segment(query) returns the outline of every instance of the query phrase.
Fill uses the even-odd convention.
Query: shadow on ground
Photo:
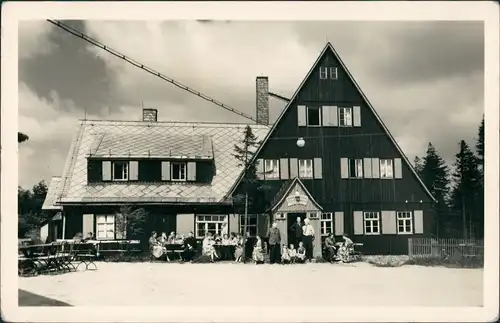
[[[20,289],[18,291],[18,302],[19,306],[71,306],[70,304],[50,298],[39,295]]]

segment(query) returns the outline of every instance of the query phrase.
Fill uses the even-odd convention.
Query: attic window
[[[320,79],[327,79],[328,77],[328,68],[326,67],[320,67],[320,71],[319,69],[320,75]]]
[[[128,179],[128,162],[122,161],[116,161],[118,162],[113,162],[113,180],[116,181],[127,181]]]
[[[330,67],[328,68],[329,72],[329,78],[333,80],[337,80],[338,78],[338,71],[337,67]]]

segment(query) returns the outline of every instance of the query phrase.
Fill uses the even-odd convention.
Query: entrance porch
[[[272,220],[276,222],[281,234],[281,240],[283,245],[289,245],[290,241],[294,241],[291,230],[293,224],[300,218],[302,226],[305,218],[309,219],[310,223],[314,229],[313,254],[315,258],[322,255],[321,234],[320,219],[322,211],[322,207],[317,203],[307,190],[301,181],[297,177],[292,180],[284,184],[282,188],[276,196],[274,206],[271,208]]]

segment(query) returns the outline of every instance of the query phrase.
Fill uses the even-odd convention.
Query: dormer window
[[[338,68],[336,67],[320,67],[319,72],[320,79],[325,80],[327,79],[336,80],[338,79]]]
[[[186,181],[187,176],[186,175],[186,169],[187,167],[186,162],[172,162],[172,178],[171,176],[172,181]]]
[[[122,161],[116,161],[112,163],[113,167],[113,171],[112,172],[114,181],[127,181],[129,175],[128,162]]]

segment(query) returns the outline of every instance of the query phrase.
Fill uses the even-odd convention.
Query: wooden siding
[[[430,235],[434,216],[431,197],[427,193],[374,114],[331,51],[327,50],[316,68],[305,82],[301,89],[262,148],[257,158],[262,159],[271,159],[288,158],[290,162],[290,179],[295,173],[292,160],[322,158],[322,179],[302,179],[303,184],[314,198],[323,208],[323,212],[344,212],[344,231],[351,236],[354,232],[353,211],[390,211],[423,210],[423,227],[424,235]],[[315,107],[332,106],[352,108],[352,127],[331,126],[332,121],[328,118],[328,124],[320,127],[304,127],[303,109],[298,106]],[[393,159],[393,166],[401,166],[397,173],[393,167],[393,176],[402,178],[383,179],[377,169],[365,164],[363,168],[366,173],[368,168],[372,170],[366,174],[374,178],[341,178],[341,158],[370,160],[378,166],[378,159]],[[370,236],[354,236],[355,242],[365,242],[364,253],[385,253],[406,254],[408,238],[415,235],[382,234]],[[267,189],[266,207],[270,207],[271,202],[285,180],[263,181]],[[338,80],[319,80],[319,66],[338,66]],[[299,137],[305,138],[304,148],[298,148],[296,142]],[[251,212],[264,212],[266,208],[262,205],[260,210],[255,210]],[[330,113],[323,112],[323,118],[326,114],[330,119]],[[395,160],[401,158],[401,163]]]

